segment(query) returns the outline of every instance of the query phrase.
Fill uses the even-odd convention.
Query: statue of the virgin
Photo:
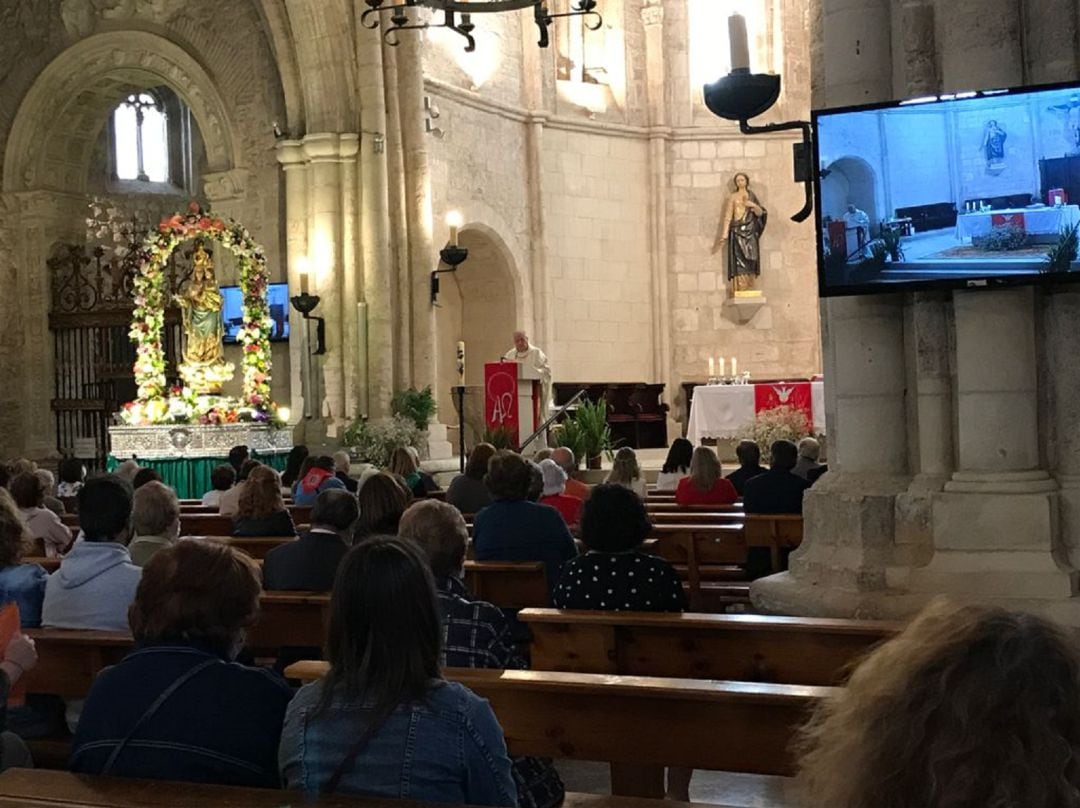
[[[712,251],[714,256],[726,242],[727,248],[727,274],[735,296],[758,296],[762,293],[756,289],[756,282],[761,270],[760,237],[766,226],[767,212],[749,187],[750,181],[747,174],[740,172],[734,176],[734,191],[727,199]]]
[[[184,337],[183,362],[180,367],[180,373],[188,387],[198,394],[219,394],[222,383],[232,377],[233,366],[224,361],[223,341],[224,329],[222,317],[223,299],[215,277],[213,260],[200,241],[194,251],[192,276],[184,292],[175,298],[181,308]]]

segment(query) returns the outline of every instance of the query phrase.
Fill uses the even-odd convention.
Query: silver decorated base
[[[292,447],[292,432],[291,428],[275,429],[264,424],[241,423],[220,425],[109,426],[112,455],[120,460],[131,458],[151,459],[225,457],[231,448],[238,445],[246,445],[252,453],[267,454],[287,453]]]

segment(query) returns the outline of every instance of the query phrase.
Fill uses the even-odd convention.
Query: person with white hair
[[[543,479],[543,491],[538,503],[552,507],[559,512],[568,527],[575,528],[580,524],[583,504],[582,500],[578,497],[567,495],[565,491],[568,477],[565,471],[552,459],[543,459],[539,464]]]
[[[814,437],[806,437],[798,442],[798,459],[792,473],[804,479],[808,479],[811,472],[823,466],[818,461],[820,454],[820,444]]]
[[[547,356],[541,349],[530,342],[527,334],[524,330],[514,331],[513,338],[514,346],[503,355],[502,360],[523,364],[535,370],[540,374],[541,388],[541,399],[539,414],[541,421],[547,420],[552,394],[552,376]]]
[[[35,473],[41,482],[45,492],[43,501],[46,508],[61,516],[66,513],[66,509],[62,501],[56,497],[56,491],[55,478],[52,472],[46,469],[38,468]]]
[[[347,451],[339,450],[332,455],[335,468],[335,477],[343,483],[347,491],[354,494],[357,492],[359,484],[357,480],[350,475],[351,465],[351,460]]]

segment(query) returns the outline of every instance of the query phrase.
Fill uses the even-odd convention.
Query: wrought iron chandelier
[[[366,28],[374,30],[380,26],[380,12],[390,12],[389,25],[384,32],[384,38],[391,45],[398,45],[397,32],[433,28],[447,28],[463,36],[467,43],[465,51],[475,52],[476,44],[472,33],[475,29],[472,14],[497,13],[532,9],[534,21],[539,31],[538,46],[547,48],[550,44],[549,29],[556,18],[580,16],[584,18],[583,23],[591,31],[599,30],[604,20],[596,9],[599,0],[571,0],[568,12],[554,13],[549,12],[549,0],[400,0],[396,2],[384,0],[363,0],[369,8],[361,15],[361,22]],[[424,8],[443,13],[442,22],[414,22],[407,11]]]

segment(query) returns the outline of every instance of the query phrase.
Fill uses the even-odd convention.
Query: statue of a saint
[[[714,255],[727,243],[727,273],[735,296],[760,296],[761,292],[755,288],[757,278],[760,274],[761,264],[760,237],[766,226],[767,213],[749,187],[750,181],[747,174],[740,172],[734,176],[734,192],[727,199],[712,251]]]
[[[989,171],[999,171],[1004,168],[1005,158],[1005,142],[1007,138],[1007,134],[999,125],[996,120],[991,120],[986,124],[983,146],[987,167]]]
[[[184,339],[183,362],[180,367],[180,373],[186,384],[197,394],[219,394],[222,383],[232,378],[233,366],[224,361],[223,341],[224,329],[222,318],[223,299],[214,275],[213,260],[200,241],[194,253],[192,276],[184,292],[175,298],[181,308]]]

